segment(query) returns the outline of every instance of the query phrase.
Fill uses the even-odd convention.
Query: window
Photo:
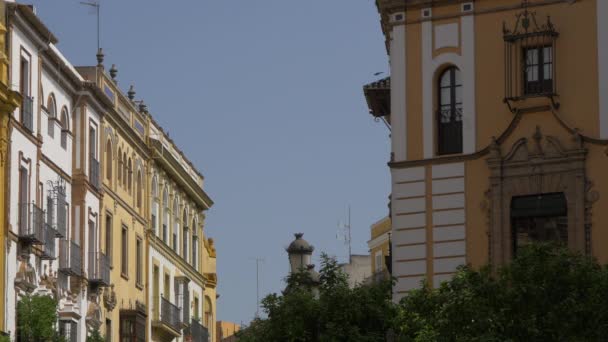
[[[552,46],[535,46],[537,47],[525,48],[524,51],[524,93],[527,95],[542,94],[549,94],[553,92],[553,50]]]
[[[511,204],[511,214],[513,249],[513,255],[516,255],[517,249],[532,242],[545,241],[543,242],[551,241],[568,245],[568,220],[566,199],[564,193],[550,193],[527,196],[513,197]]]
[[[55,98],[53,94],[50,94],[47,101],[48,119],[48,126],[47,131],[48,135],[52,138],[54,137],[54,132],[56,116],[57,116],[57,111]]]
[[[118,149],[118,160],[117,177],[118,185],[121,185],[122,183],[122,170],[124,166],[121,158],[122,154],[122,151],[120,147]]]
[[[48,227],[53,227],[54,225],[54,201],[52,196],[47,196],[46,201],[47,202],[46,209],[46,223],[50,226]]]
[[[127,227],[123,225],[122,229],[121,246],[121,274],[124,276],[128,276],[128,231]]]
[[[31,72],[30,55],[22,49],[21,55],[20,66],[20,91],[23,98],[23,102],[21,108],[21,123],[31,132],[33,132],[33,98],[30,96],[31,92]]]
[[[188,262],[189,254],[189,250],[188,246],[189,240],[188,234],[189,236],[189,230],[187,224],[187,220],[188,220],[187,216],[187,212],[188,211],[184,210],[183,217],[182,221],[184,226],[182,232],[182,243],[183,241],[182,250],[182,255],[184,259]]]
[[[106,319],[106,325],[105,338],[106,342],[112,342],[112,323],[110,319]]]
[[[164,243],[168,245],[168,232],[169,216],[168,195],[168,190],[165,188],[163,195],[163,212],[164,210],[163,217],[162,238]]]
[[[106,168],[105,172],[106,178],[111,185],[112,177],[113,160],[112,155],[112,144],[110,139],[108,139],[106,146],[105,156]]]
[[[375,253],[375,271],[378,272],[382,271],[383,269],[383,256],[382,251],[379,251]]]
[[[127,187],[129,192],[131,193],[132,187],[132,176],[133,172],[132,165],[132,161],[130,157],[128,160],[128,187]]]
[[[141,238],[138,237],[136,243],[136,284],[142,286],[143,284],[143,257],[142,242]]]
[[[127,176],[128,170],[127,165],[127,159],[126,152],[123,152],[123,163],[122,167],[123,177],[123,185],[122,183],[123,188],[126,188],[127,186]]]
[[[438,106],[438,115],[437,119],[438,125],[437,134],[438,138],[437,151],[439,155],[462,153],[462,117],[463,113],[462,104],[462,86],[460,72],[456,67],[450,67],[442,73],[439,79]]]
[[[77,342],[78,340],[77,322],[65,320],[60,320],[59,323],[59,332],[60,336],[64,337],[65,340],[69,342]]]
[[[20,206],[19,211],[19,225],[20,229],[28,230],[28,222],[29,188],[29,181],[28,172],[27,168],[22,166],[19,170],[19,202]]]
[[[108,261],[111,267],[113,264],[112,259],[112,237],[113,219],[111,214],[107,213],[106,212],[105,225],[105,253],[108,259]]]
[[[159,232],[158,227],[158,217],[159,219],[158,212],[159,212],[158,185],[156,176],[154,176],[152,183],[152,208],[151,221],[155,235],[158,236]]]
[[[152,320],[157,320],[159,319],[160,307],[160,303],[159,305],[160,299],[159,289],[160,285],[160,271],[158,266],[154,264],[153,271],[153,316]]]
[[[192,264],[194,268],[198,270],[198,245],[199,243],[197,233],[198,226],[197,222],[196,217],[195,217],[192,222],[192,253],[191,264]]]
[[[175,198],[173,202],[173,212],[172,210],[173,218],[172,240],[172,247],[173,249],[177,254],[178,250],[178,233],[180,228],[179,227],[179,207],[177,195],[175,195]]]
[[[136,185],[136,202],[137,208],[141,209],[142,207],[142,175],[141,170],[137,170]]]
[[[213,321],[212,307],[212,303],[209,297],[205,295],[204,312],[204,319],[205,325],[208,329],[210,334],[213,327],[212,325]]]
[[[165,272],[164,279],[164,290],[163,296],[166,300],[170,301],[170,275],[166,273]]]
[[[95,125],[91,124],[89,128],[89,154],[91,158],[97,160],[97,132],[96,134],[97,129],[96,129]]]
[[[199,298],[195,296],[194,298],[194,302],[193,307],[194,305],[193,312],[193,318],[198,320],[199,318],[200,320],[199,302]]]
[[[61,119],[60,123],[61,125],[61,143],[60,141],[61,146],[64,150],[67,149],[67,139],[69,131],[69,117],[67,108],[64,106],[61,113]]]
[[[146,322],[145,317],[133,310],[127,310],[120,313],[120,342],[144,342],[146,339]]]
[[[198,237],[197,235],[193,235],[192,240],[192,261],[191,261],[194,268],[197,269],[198,265],[198,242]]]

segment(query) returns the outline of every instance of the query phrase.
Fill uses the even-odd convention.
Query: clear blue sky
[[[263,257],[260,286],[262,294],[283,290],[288,264],[285,248],[296,232],[305,232],[304,237],[316,247],[314,259],[317,264],[321,250],[345,259],[346,247],[336,239],[337,221],[346,218],[347,204],[352,205],[353,253],[368,253],[369,225],[386,214],[390,182],[386,163],[389,158],[389,134],[384,125],[373,121],[368,112],[362,92],[362,85],[375,79],[374,72],[387,72],[388,64],[374,0],[206,0],[102,0],[102,43],[106,56],[106,67],[117,64],[119,85],[125,90],[134,83],[138,98],[144,99],[153,115],[206,177],[205,189],[217,204],[207,213],[206,234],[216,239],[219,284],[218,319],[249,323],[256,310],[255,257]],[[96,16],[76,0],[31,0],[39,15],[60,40],[59,48],[75,66],[96,64]]]

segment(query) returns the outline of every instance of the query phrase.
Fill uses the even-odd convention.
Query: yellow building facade
[[[389,217],[385,217],[370,226],[370,239],[368,242],[368,246],[371,259],[371,275],[376,278],[382,278],[382,275],[390,273],[390,261],[388,265],[386,257],[390,257],[390,244],[391,222]]]
[[[146,294],[147,265],[146,258],[146,238],[148,193],[146,189],[149,153],[146,143],[146,116],[133,101],[118,88],[115,79],[117,71],[113,66],[108,72],[103,66],[104,52],[98,51],[98,66],[78,68],[79,72],[88,80],[93,81],[95,85],[110,101],[103,116],[100,134],[100,177],[103,189],[101,203],[97,263],[96,267],[100,274],[95,279],[95,289],[99,295],[98,304],[101,314],[99,321],[99,331],[112,340],[119,340],[123,337],[144,341],[147,321],[148,304]]]
[[[8,31],[6,20],[6,5],[5,1],[0,1],[0,221],[3,227],[0,231],[0,246],[6,246],[6,240],[8,236],[8,213],[7,209],[8,177],[9,160],[8,155],[10,140],[10,128],[9,121],[12,113],[21,103],[21,95],[10,88],[9,78],[10,62],[6,41]],[[0,253],[0,331],[6,332],[5,308],[6,300],[6,253]]]
[[[425,279],[436,286],[453,275],[459,265],[504,264],[513,258],[519,248],[532,241],[559,241],[573,249],[593,256],[603,263],[608,262],[608,251],[601,247],[608,237],[601,224],[608,218],[602,209],[608,204],[608,183],[603,176],[608,167],[608,24],[605,19],[608,9],[608,2],[602,0],[556,1],[485,0],[471,1],[377,0],[390,61],[391,77],[364,87],[371,113],[390,122],[392,151],[390,162],[392,185],[391,218],[393,276],[398,278],[393,297],[399,299]]]
[[[151,325],[150,335],[152,341],[182,341],[186,339],[198,340],[207,335],[212,341],[215,337],[217,272],[216,271],[216,254],[213,240],[206,237],[204,230],[205,211],[214,204],[203,189],[203,177],[193,166],[158,124],[150,118],[149,125],[150,173],[148,186],[150,193],[150,223],[148,256],[150,317]]]

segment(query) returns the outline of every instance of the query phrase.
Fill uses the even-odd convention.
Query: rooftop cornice
[[[34,12],[32,6],[28,5],[21,4],[15,3],[7,3],[7,6],[11,15],[14,15],[15,12],[19,12],[28,23],[28,24],[32,25],[41,38],[54,44],[58,44],[58,40],[56,37],[48,28],[37,16]]]

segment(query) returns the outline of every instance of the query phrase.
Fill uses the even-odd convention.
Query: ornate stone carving
[[[113,283],[110,287],[106,287],[104,290],[103,298],[105,307],[110,311],[111,311],[116,307],[117,303],[116,294],[114,290],[114,285]]]
[[[101,308],[99,304],[99,295],[96,293],[91,293],[89,297],[89,303],[87,312],[86,317],[86,323],[89,330],[98,330],[102,323],[101,319],[102,317]]]
[[[486,161],[490,170],[490,188],[486,194],[485,206],[488,216],[490,260],[492,264],[498,265],[508,262],[512,257],[512,245],[510,209],[512,197],[531,195],[542,193],[564,193],[567,201],[568,221],[568,244],[570,248],[580,251],[587,251],[586,227],[592,202],[599,194],[590,192],[586,181],[585,162],[587,152],[581,140],[577,140],[576,133],[573,135],[574,145],[572,149],[566,149],[557,138],[543,135],[538,126],[530,139],[524,138],[520,139],[514,143],[508,153],[503,157],[498,153],[491,153]],[[497,144],[491,149],[499,150]]]
[[[14,283],[16,288],[28,293],[32,293],[36,289],[37,285],[36,280],[36,271],[29,262],[29,258],[20,258],[18,269],[15,279]]]

